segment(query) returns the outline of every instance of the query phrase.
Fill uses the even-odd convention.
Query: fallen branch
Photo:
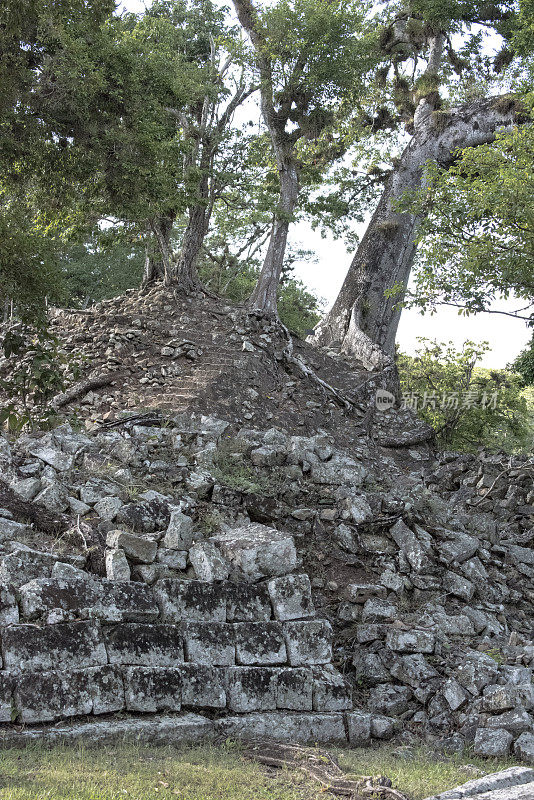
[[[313,779],[320,783],[323,788],[333,794],[358,800],[371,797],[386,800],[407,800],[406,796],[391,786],[391,781],[383,776],[359,776],[354,779],[347,777],[332,754],[325,750],[278,743],[266,740],[255,740],[245,748],[244,755],[252,760],[270,767],[281,768],[299,769]]]
[[[50,404],[53,411],[56,411],[70,402],[75,399],[91,390],[101,388],[110,384],[121,377],[124,373],[121,371],[106,373],[86,379],[75,384],[64,392],[57,395],[53,398]]]

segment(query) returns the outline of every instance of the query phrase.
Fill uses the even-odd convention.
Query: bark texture
[[[462,105],[446,112],[437,111],[425,100],[418,105],[414,121],[414,136],[401,157],[399,165],[390,176],[378,205],[353,259],[342,287],[332,309],[320,323],[311,340],[320,345],[339,345],[342,351],[357,356],[368,369],[382,367],[393,358],[397,330],[402,309],[401,305],[413,264],[416,248],[414,241],[418,221],[412,214],[395,212],[393,205],[406,191],[419,189],[423,184],[425,163],[432,160],[444,166],[452,164],[455,150],[492,142],[499,128],[511,127],[518,118],[518,103],[509,97],[495,97]],[[402,287],[394,296],[387,296],[396,286]]]

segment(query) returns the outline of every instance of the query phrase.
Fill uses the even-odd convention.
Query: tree
[[[334,123],[337,116],[347,109],[346,100],[358,95],[358,89],[372,64],[371,38],[365,21],[366,5],[348,0],[336,0],[326,3],[315,0],[280,0],[272,7],[259,11],[250,0],[233,0],[241,24],[250,37],[253,46],[259,75],[262,117],[268,130],[279,177],[279,197],[267,251],[260,276],[249,302],[252,307],[273,314],[277,314],[277,290],[283,266],[289,227],[298,203],[304,142],[317,140]]]
[[[413,214],[399,211],[396,205],[406,191],[420,188],[424,174],[424,166],[430,160],[449,167],[459,146],[478,146],[492,141],[498,128],[512,126],[521,113],[521,103],[505,96],[452,104],[448,109],[439,93],[440,84],[447,83],[454,90],[451,72],[457,70],[464,78],[470,63],[480,67],[472,77],[488,76],[488,66],[481,54],[480,35],[466,35],[466,27],[477,21],[493,28],[510,23],[512,4],[450,3],[444,1],[431,4],[414,2],[399,4],[391,21],[383,27],[382,47],[389,60],[381,74],[383,82],[391,81],[393,109],[412,138],[389,176],[381,198],[353,260],[334,306],[316,330],[314,338],[318,344],[338,343],[344,352],[355,354],[370,368],[390,363],[394,355],[394,344],[404,296],[416,250],[414,239],[419,219]],[[462,46],[454,48],[452,36],[462,33]]]
[[[529,386],[534,387],[534,333],[529,344],[517,357],[509,367],[511,370],[520,375],[524,386]]]
[[[510,370],[490,370],[477,367],[477,362],[488,349],[487,344],[465,342],[461,350],[456,350],[451,343],[445,344],[419,338],[421,344],[414,357],[399,353],[398,363],[403,402],[436,429],[438,445],[444,449],[474,452],[481,446],[494,450],[505,450],[509,452],[528,451],[534,443],[534,406],[522,389],[520,375]]]

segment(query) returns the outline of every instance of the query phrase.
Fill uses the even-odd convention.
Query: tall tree
[[[277,314],[277,290],[283,266],[289,227],[299,200],[299,186],[302,163],[300,149],[305,141],[317,139],[345,108],[347,99],[358,95],[358,88],[372,63],[370,41],[365,15],[367,8],[365,4],[342,0],[325,3],[320,0],[280,0],[272,7],[259,11],[250,0],[233,0],[241,24],[251,39],[259,75],[262,116],[269,133],[279,178],[279,197],[267,251],[260,276],[249,302],[252,307],[273,314]]]
[[[483,55],[480,34],[469,32],[474,23],[484,24],[495,31],[501,25],[511,25],[513,3],[490,4],[474,2],[454,3],[445,1],[429,4],[414,0],[397,6],[392,20],[384,26],[381,45],[388,60],[382,73],[384,81],[391,82],[394,103],[398,118],[412,138],[389,177],[378,205],[354,257],[334,306],[317,328],[313,339],[320,344],[338,343],[343,351],[356,355],[370,368],[390,362],[393,357],[395,340],[404,294],[409,278],[416,249],[414,241],[418,220],[414,214],[398,211],[396,204],[406,192],[420,187],[424,178],[424,166],[430,159],[446,166],[453,162],[456,148],[490,143],[500,127],[513,125],[518,118],[519,104],[509,97],[498,97],[453,104],[447,107],[439,91],[441,84],[447,84],[454,94],[454,72],[464,79],[470,73],[471,81],[488,76],[488,64]],[[478,91],[485,93],[485,85]]]

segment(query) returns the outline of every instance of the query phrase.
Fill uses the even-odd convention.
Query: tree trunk
[[[377,208],[358,248],[338,296],[331,310],[317,328],[312,339],[316,344],[340,346],[342,351],[357,356],[369,369],[382,367],[390,362],[394,355],[395,341],[404,297],[416,251],[414,240],[418,222],[411,214],[395,212],[393,205],[407,191],[421,188],[424,176],[424,164],[431,159],[443,166],[451,165],[456,149],[488,143],[494,140],[496,130],[513,125],[520,110],[517,102],[508,97],[497,97],[466,104],[449,112],[436,112],[427,101],[422,101],[416,111],[414,122],[415,130],[414,136],[402,155],[399,165],[389,178]],[[400,287],[394,296],[387,296],[395,287]]]
[[[279,157],[280,195],[267,252],[259,278],[254,290],[249,300],[249,306],[254,309],[277,315],[277,292],[283,265],[290,221],[297,203],[299,187],[298,171],[291,157]]]
[[[198,189],[198,197],[196,203],[189,208],[189,219],[184,235],[180,252],[175,262],[172,277],[172,282],[178,285],[178,288],[187,293],[194,291],[201,286],[196,267],[198,257],[208,230],[211,213],[209,205],[209,188],[208,167],[202,161],[201,166],[203,173]]]
[[[145,255],[145,262],[142,283],[143,287],[153,281],[163,279],[170,270],[172,258],[170,247],[170,238],[175,218],[175,214],[170,214],[154,221],[151,225],[155,247],[153,242],[147,244]]]

